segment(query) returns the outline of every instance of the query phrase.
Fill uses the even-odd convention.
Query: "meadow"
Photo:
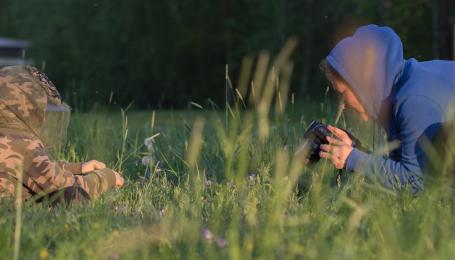
[[[455,255],[455,235],[453,178],[428,178],[424,191],[415,195],[405,190],[395,192],[365,178],[362,173],[343,173],[340,180],[336,181],[336,172],[329,162],[323,160],[314,165],[305,166],[296,152],[302,142],[302,135],[311,120],[318,119],[347,128],[373,149],[371,126],[351,123],[347,115],[336,121],[337,108],[330,99],[319,102],[305,102],[295,103],[292,97],[286,106],[288,82],[291,67],[287,60],[289,52],[276,59],[270,69],[256,70],[254,75],[256,86],[250,109],[243,106],[241,81],[239,99],[225,110],[211,110],[195,104],[189,110],[149,111],[110,111],[96,110],[86,113],[77,112],[72,114],[66,146],[53,157],[74,162],[97,159],[123,174],[126,180],[124,188],[106,193],[98,200],[82,205],[51,207],[45,204],[26,202],[20,206],[4,205],[0,206],[0,257],[6,259],[286,259],[452,259]],[[268,56],[259,56],[258,67],[268,68]]]
[[[319,103],[301,107],[269,121],[270,131],[267,139],[261,139],[253,112],[238,113],[226,123],[224,113],[214,111],[118,112],[102,112],[72,115],[67,148],[58,155],[61,160],[80,161],[93,158],[107,162],[109,166],[122,172],[127,181],[124,189],[111,191],[98,200],[85,205],[49,207],[43,204],[26,203],[22,206],[19,259],[176,259],[222,258],[239,259],[266,258],[338,259],[369,258],[395,259],[436,258],[448,259],[455,255],[454,241],[453,200],[451,185],[441,184],[427,189],[416,197],[406,192],[394,193],[364,179],[361,174],[344,174],[340,186],[335,183],[335,170],[324,160],[313,166],[303,167],[301,160],[293,155],[309,122],[303,112],[311,117],[321,113]],[[0,258],[9,259],[13,257],[15,244],[16,208],[1,206],[0,211]]]

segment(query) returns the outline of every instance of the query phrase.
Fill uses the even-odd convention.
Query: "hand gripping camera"
[[[305,164],[311,164],[319,161],[320,159],[319,152],[321,151],[320,146],[322,144],[328,144],[328,141],[326,139],[327,136],[332,136],[332,134],[326,126],[326,125],[320,122],[316,121],[312,121],[310,125],[307,129],[304,134],[304,141],[296,153],[301,157]],[[345,131],[352,140],[352,146],[358,149],[364,151],[368,151],[361,144],[359,140],[350,133],[344,129],[341,130]]]

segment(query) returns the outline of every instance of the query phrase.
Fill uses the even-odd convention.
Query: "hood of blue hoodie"
[[[405,62],[403,55],[403,48],[402,43],[398,35],[390,27],[382,27],[375,25],[369,25],[358,28],[353,36],[345,38],[337,44],[326,58],[327,61],[349,85],[372,119],[378,120],[387,103],[386,101],[392,93],[393,86],[401,76]]]

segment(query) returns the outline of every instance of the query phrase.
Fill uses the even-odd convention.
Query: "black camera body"
[[[305,163],[313,163],[317,162],[321,159],[319,155],[321,150],[320,145],[324,144],[328,144],[326,137],[328,136],[332,136],[332,134],[325,124],[318,121],[312,121],[307,129],[304,134],[304,141],[298,151]],[[357,148],[363,151],[367,151],[361,144],[359,140],[350,133],[344,129],[341,130],[345,131],[352,140],[352,146]]]

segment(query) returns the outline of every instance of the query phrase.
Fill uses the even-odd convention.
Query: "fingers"
[[[94,170],[100,170],[106,168],[106,165],[102,162],[96,160],[92,160],[88,162],[92,165]]]
[[[116,187],[120,188],[121,187],[124,185],[124,179],[119,173],[115,172],[114,172],[116,179]]]
[[[333,162],[338,162],[340,160],[339,156],[338,156],[335,154],[330,153],[330,152],[321,151],[319,154],[320,157],[323,158],[329,159]]]
[[[328,152],[332,151],[332,147],[331,145],[323,144],[321,146],[320,144],[320,149],[323,151]]]
[[[345,144],[344,142],[336,138],[335,138],[328,136],[327,135],[326,140],[330,143],[328,144],[340,146]]]
[[[330,125],[328,125],[328,128],[332,133],[333,134],[340,139],[345,142],[351,142],[351,140],[348,134],[344,131],[340,129]]]
[[[327,127],[334,135],[340,139],[345,143],[349,145],[352,145],[352,141],[348,134],[344,131],[331,125],[327,125],[329,126]]]
[[[320,147],[321,151],[320,156],[322,158],[327,158],[339,161],[342,156],[343,152],[341,147],[339,146],[325,145],[321,145]]]
[[[319,155],[321,158],[330,159],[332,158],[332,155],[330,153],[322,151],[320,151]]]
[[[124,178],[121,176],[120,176],[118,184],[117,182],[117,187],[120,187],[118,188],[123,187],[124,183]]]
[[[351,146],[344,143],[342,141],[336,140],[333,138],[332,142],[337,143],[341,142],[341,145],[324,144],[320,146],[321,152],[320,150],[319,156],[322,158],[330,159],[335,167],[338,169],[343,169],[346,163],[347,159],[353,148]]]
[[[338,153],[342,150],[342,146],[347,145],[340,141],[335,141],[334,143],[330,144],[324,144],[320,145],[320,149],[326,152],[334,153]]]
[[[97,161],[95,161],[95,167],[98,169],[102,169],[106,168],[106,165],[104,163]]]
[[[342,139],[346,137],[348,137],[348,135],[342,130],[331,125],[328,125],[328,129],[336,136]]]
[[[323,158],[328,159],[331,161],[335,168],[339,169],[343,169],[344,167],[344,161],[339,157],[333,154],[322,151],[319,154],[320,157]]]
[[[103,163],[96,160],[91,160],[84,163],[83,162],[82,169],[82,173],[87,173],[96,170],[101,170],[107,167],[106,166],[104,163]]]

